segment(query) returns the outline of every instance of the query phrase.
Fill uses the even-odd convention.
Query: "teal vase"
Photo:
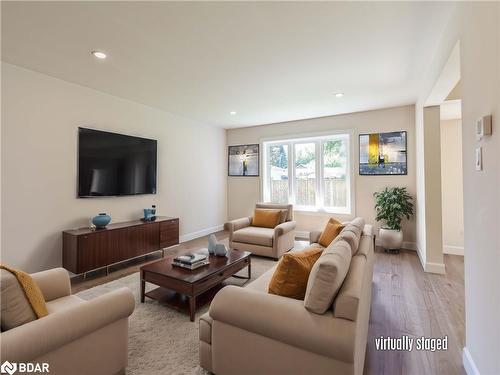
[[[97,229],[102,229],[106,227],[110,222],[111,221],[111,217],[105,213],[100,213],[100,214],[96,216],[92,219],[92,223],[96,226]]]

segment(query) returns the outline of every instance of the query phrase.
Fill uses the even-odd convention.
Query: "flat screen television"
[[[157,156],[157,141],[149,139],[102,131],[84,128],[79,128],[78,137],[78,197],[94,197],[117,196],[147,194],[156,194]]]

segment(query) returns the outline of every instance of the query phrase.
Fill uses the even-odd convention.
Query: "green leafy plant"
[[[383,191],[374,193],[375,200],[376,218],[377,221],[385,221],[388,229],[401,230],[401,222],[404,218],[409,219],[413,214],[413,200],[412,196],[408,194],[407,189],[403,187],[396,187],[388,188],[386,187]]]

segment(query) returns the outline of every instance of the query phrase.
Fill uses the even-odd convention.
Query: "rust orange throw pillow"
[[[326,225],[318,241],[318,242],[321,246],[328,247],[333,240],[337,237],[344,228],[345,226],[340,222],[333,218],[330,218],[330,219]]]
[[[302,251],[294,252],[290,252],[283,255],[277,267],[269,284],[268,293],[301,300],[304,300],[309,275],[314,264],[321,255],[322,249],[317,247],[311,247]]]
[[[280,223],[280,219],[282,210],[276,209],[255,209],[254,214],[252,221],[252,226],[270,228],[274,228]]]

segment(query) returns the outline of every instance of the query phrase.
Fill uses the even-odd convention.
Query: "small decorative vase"
[[[215,255],[220,256],[225,256],[227,254],[227,250],[225,245],[223,244],[217,244],[215,248]]]
[[[209,254],[215,254],[215,250],[217,245],[217,240],[215,235],[213,234],[212,233],[209,237],[208,242],[208,250]]]
[[[99,213],[99,215],[95,216],[92,220],[92,224],[98,229],[102,229],[106,227],[110,222],[111,221],[111,217],[105,213]]]
[[[403,239],[403,235],[402,231],[383,228],[380,228],[379,237],[380,235],[381,244],[384,249],[389,252],[399,252],[402,245]]]

